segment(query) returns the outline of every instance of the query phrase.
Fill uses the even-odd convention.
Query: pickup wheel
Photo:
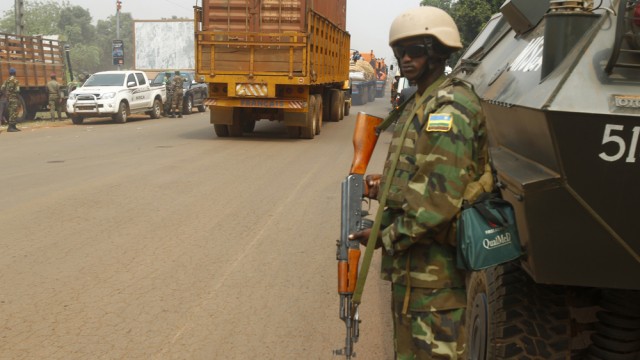
[[[81,116],[73,115],[75,116],[71,116],[72,123],[78,125],[83,124],[84,118]]]
[[[197,108],[199,112],[205,112],[206,110],[206,106],[204,105],[199,105]]]
[[[159,99],[155,99],[154,101],[152,110],[149,112],[150,118],[155,119],[157,119],[161,117],[163,109],[162,104],[162,103]]]
[[[186,116],[186,114],[191,114],[193,110],[193,100],[191,96],[189,96],[184,100],[183,112]]]
[[[223,124],[214,124],[214,130],[218,138],[219,137],[228,137],[229,135],[229,133],[228,126]]]
[[[117,112],[114,116],[113,114],[113,120],[118,123],[125,123],[127,122],[128,112],[127,106],[125,102],[121,102],[118,109],[118,114]]]

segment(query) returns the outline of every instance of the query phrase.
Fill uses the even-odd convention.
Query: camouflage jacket
[[[59,83],[55,80],[51,79],[47,84],[48,93],[49,95],[49,99],[58,99],[60,96],[60,87]]]
[[[5,96],[6,96],[8,100],[16,100],[20,90],[19,81],[14,77],[16,76],[10,76],[2,85],[0,89]]]
[[[391,181],[386,208],[383,215],[381,236],[384,248],[382,263],[382,278],[413,288],[423,288],[417,293],[422,295],[411,301],[413,307],[442,309],[464,307],[465,274],[456,268],[455,225],[466,186],[480,177],[484,170],[487,141],[484,115],[478,99],[471,86],[459,80],[451,79],[445,80],[444,76],[439,79],[421,96],[417,94],[407,104],[398,121],[389,149],[383,177],[383,182],[391,165],[393,155],[400,145],[400,157]],[[405,139],[401,139],[402,127],[410,121]]]
[[[184,79],[183,77],[179,75],[175,75],[172,80],[171,89],[171,93],[182,94],[183,92],[183,87]]]

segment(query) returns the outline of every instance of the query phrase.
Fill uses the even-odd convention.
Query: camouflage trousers
[[[394,323],[394,340],[396,360],[465,360],[465,308],[447,310],[419,311],[409,308],[406,314],[402,314],[406,291],[406,287],[402,285],[392,284],[392,311]]]
[[[49,107],[50,111],[51,119],[54,119],[54,115],[56,111],[59,119],[61,118],[61,108],[60,99],[58,98],[49,98]]]
[[[176,92],[172,94],[171,103],[171,112],[175,112],[180,113],[182,112],[183,100],[183,93],[181,92]]]
[[[18,103],[19,105],[18,99],[9,99],[8,102],[8,123],[9,125],[13,125],[17,124],[18,108]]]

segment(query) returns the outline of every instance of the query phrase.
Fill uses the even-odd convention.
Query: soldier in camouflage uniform
[[[381,197],[376,194],[388,184],[389,190],[376,245],[384,248],[382,259],[382,278],[392,283],[392,305],[396,358],[401,360],[418,359],[464,359],[466,354],[464,323],[464,310],[466,306],[465,273],[457,268],[455,234],[456,218],[470,184],[477,181],[484,171],[487,158],[487,142],[484,116],[478,99],[470,85],[460,80],[448,79],[444,76],[445,62],[450,54],[462,47],[457,27],[450,16],[442,10],[427,6],[405,12],[393,21],[390,31],[390,43],[404,76],[418,85],[418,91],[405,105],[396,125],[382,176],[368,175],[365,180],[371,188],[370,197]],[[367,240],[371,229],[350,235],[352,239]],[[398,156],[397,165],[392,169],[395,157]]]
[[[61,120],[60,86],[56,79],[56,74],[52,73],[50,77],[51,79],[47,84],[49,105],[51,121],[55,121],[54,113],[57,112],[58,120]]]
[[[19,82],[15,76],[17,71],[13,68],[9,68],[9,73],[10,77],[3,83],[0,89],[3,94],[7,97],[8,103],[8,109],[9,115],[7,132],[17,132],[21,130],[16,127],[17,121],[17,113],[18,109],[19,101],[18,97],[20,89]]]
[[[176,70],[171,84],[171,88],[172,98],[170,116],[168,117],[175,118],[174,108],[177,112],[178,118],[182,118],[182,111],[184,91],[183,88],[184,78],[180,74],[179,70]]]

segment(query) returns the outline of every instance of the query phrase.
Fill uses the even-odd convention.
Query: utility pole
[[[16,34],[21,36],[24,32],[25,23],[24,20],[24,0],[15,0],[15,18]]]
[[[119,40],[120,40],[120,14],[122,3],[122,1],[120,0],[116,0],[116,5],[117,9],[116,14],[116,39]],[[117,66],[118,71],[119,70],[122,69],[121,68],[119,63]]]

